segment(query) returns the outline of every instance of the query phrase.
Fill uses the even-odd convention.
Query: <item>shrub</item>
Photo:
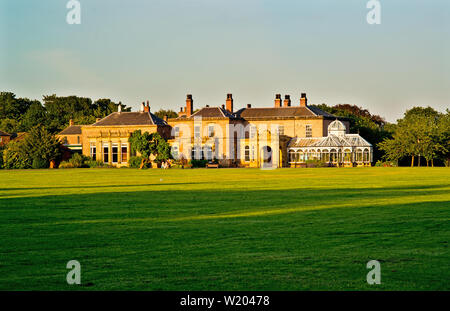
[[[59,168],[61,169],[74,168],[73,164],[68,161],[64,161],[60,163]]]
[[[97,161],[89,159],[90,160],[85,161],[84,165],[90,168],[96,168],[107,167],[110,166],[102,162],[97,160]]]
[[[198,160],[192,159],[190,162],[191,166],[194,168],[202,168],[206,167],[206,166],[208,162],[208,160]]]
[[[78,153],[75,153],[69,161],[75,169],[76,168],[80,168],[84,166],[85,158],[84,156]]]
[[[308,168],[325,167],[327,166],[327,164],[319,160],[306,160],[306,165]]]
[[[140,168],[141,163],[142,161],[142,157],[138,156],[134,156],[130,157],[130,158],[128,162],[129,162],[129,167],[132,168]]]
[[[40,158],[34,158],[32,164],[32,168],[35,169],[44,169],[49,167],[49,162],[44,159]]]
[[[0,147],[0,169],[4,168],[3,167],[3,149],[4,148]]]
[[[397,165],[397,163],[393,161],[388,161],[384,162],[380,160],[378,160],[375,164],[376,167],[396,167]]]
[[[3,167],[7,169],[26,169],[31,168],[32,162],[27,153],[23,145],[20,141],[16,142],[13,141],[8,144],[6,149],[3,150]]]

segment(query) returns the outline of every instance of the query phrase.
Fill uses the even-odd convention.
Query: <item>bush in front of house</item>
[[[85,161],[85,165],[90,168],[98,168],[109,167],[109,165],[102,162],[103,161],[88,159],[90,160]]]
[[[208,162],[208,160],[198,160],[192,159],[190,162],[191,166],[194,168],[202,168],[206,167],[206,166]]]
[[[73,164],[68,161],[63,161],[59,164],[59,168],[61,169],[74,168]]]
[[[90,168],[103,167],[107,167],[108,165],[100,161],[95,161],[93,160],[89,157],[82,155],[78,153],[75,153],[68,161],[64,161],[60,163],[59,168]]]
[[[42,169],[49,168],[49,161],[48,163],[45,159],[39,158],[34,158],[32,162],[32,169]]]
[[[327,167],[328,166],[325,162],[315,159],[311,160],[306,160],[306,167],[311,168],[323,167]]]
[[[0,169],[4,168],[3,167],[3,149],[0,145]]]
[[[130,168],[140,168],[140,166],[142,162],[142,157],[140,156],[134,156],[130,157],[130,158],[128,162]]]

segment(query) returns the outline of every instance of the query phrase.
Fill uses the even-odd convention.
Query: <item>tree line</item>
[[[49,95],[43,96],[43,103],[37,100],[32,100],[25,98],[17,98],[15,94],[10,92],[0,92],[0,130],[10,133],[27,132],[37,125],[43,126],[51,133],[56,133],[68,126],[70,118],[77,124],[91,124],[95,122],[97,118],[102,118],[113,112],[118,111],[118,106],[121,105],[123,111],[131,111],[131,108],[120,103],[116,103],[109,99],[99,99],[95,101],[89,98],[74,96],[61,97],[63,96]]]
[[[15,94],[10,92],[0,92],[0,130],[8,133],[29,132],[28,138],[25,143],[9,143],[10,150],[0,150],[0,165],[10,168],[25,168],[32,167],[34,161],[36,167],[45,163],[38,163],[38,158],[42,158],[47,163],[55,158],[57,153],[52,153],[57,142],[53,135],[67,127],[71,118],[75,124],[93,124],[97,118],[102,118],[118,110],[119,104],[124,112],[132,109],[120,103],[116,103],[109,99],[99,99],[95,101],[87,97],[69,96],[64,97],[53,95],[43,96],[43,103],[25,98],[17,98]],[[344,117],[349,120],[351,133],[358,133],[374,146],[374,162],[386,162],[392,165],[421,165],[422,161],[431,166],[438,165],[450,166],[450,133],[449,109],[444,113],[439,112],[430,107],[415,107],[405,112],[404,116],[395,123],[390,123],[380,116],[371,114],[368,110],[355,105],[343,104],[332,106],[321,104],[316,107],[340,117]],[[174,119],[178,114],[172,110],[165,110],[161,109],[154,114],[161,118],[167,116]],[[31,147],[32,144],[47,146],[45,152],[38,148]],[[154,142],[154,138],[145,137]],[[47,145],[39,142],[46,141]],[[25,148],[31,151],[24,152]],[[42,157],[37,156],[42,153]]]

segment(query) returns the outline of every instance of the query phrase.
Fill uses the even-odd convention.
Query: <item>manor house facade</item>
[[[265,167],[269,168],[302,166],[309,160],[321,160],[332,166],[344,166],[370,165],[372,158],[372,146],[359,135],[348,133],[349,123],[347,119],[340,119],[309,104],[306,95],[302,93],[299,103],[293,104],[288,94],[282,99],[280,94],[276,94],[273,107],[267,108],[254,108],[249,105],[235,111],[233,96],[228,94],[224,104],[216,107],[207,105],[194,113],[194,103],[192,95],[187,95],[186,104],[181,108],[177,118],[159,118],[151,112],[149,102],[142,104],[139,112],[115,112],[91,125],[71,125],[58,135],[66,145],[74,150],[79,150],[85,155],[115,166],[127,166],[131,155],[128,139],[132,132],[136,130],[152,133],[157,132],[169,142],[174,158],[217,160],[222,167]],[[315,146],[324,138],[329,138],[325,149]]]

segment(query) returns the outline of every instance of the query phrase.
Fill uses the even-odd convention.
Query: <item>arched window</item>
[[[356,155],[356,162],[363,162],[363,151],[360,149],[358,149]]]
[[[338,161],[338,157],[337,150],[335,149],[331,149],[330,152],[330,161],[332,162],[336,162]]]
[[[296,162],[295,159],[295,151],[293,150],[289,150],[289,162],[291,163]]]
[[[303,162],[303,154],[304,154],[302,150],[297,150],[296,155],[296,161],[294,162]]]
[[[330,162],[330,154],[328,150],[327,149],[323,149],[322,152],[322,161],[325,162]]]
[[[345,149],[344,152],[344,162],[352,162],[352,153],[350,149]]]
[[[369,151],[366,147],[366,149],[364,149],[363,160],[364,162],[368,162],[370,161],[369,158]]]

